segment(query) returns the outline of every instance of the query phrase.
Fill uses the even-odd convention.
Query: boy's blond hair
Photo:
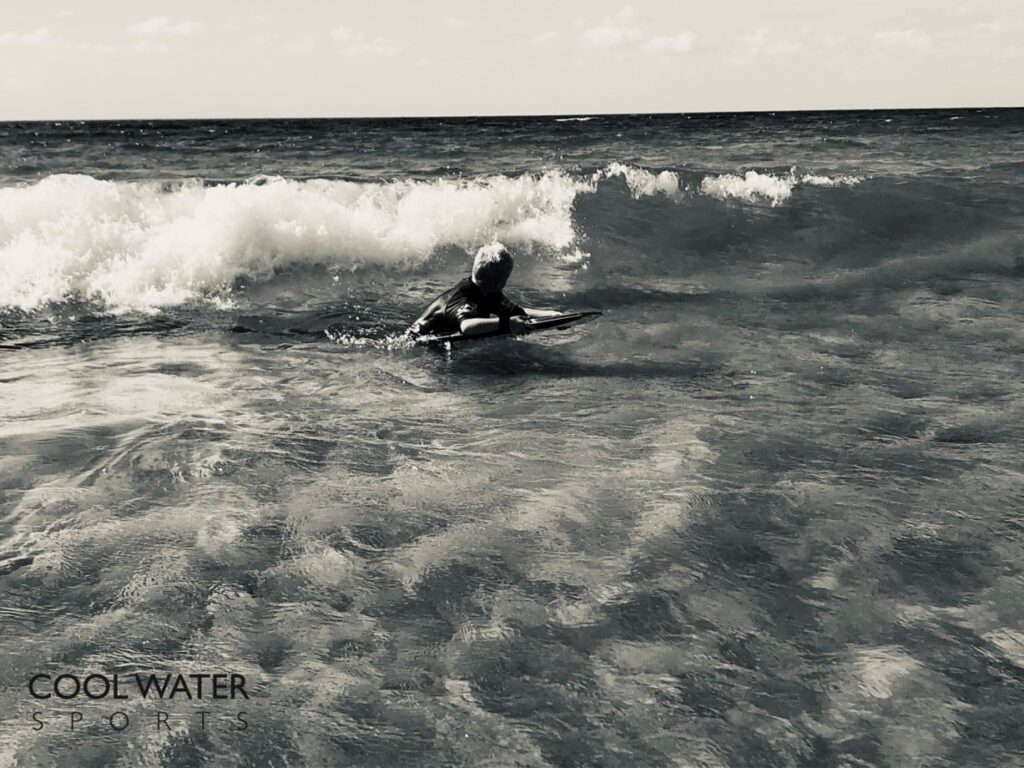
[[[495,242],[479,249],[475,257],[472,272],[472,281],[487,294],[502,290],[512,271],[514,264],[513,258],[506,248],[500,243]]]

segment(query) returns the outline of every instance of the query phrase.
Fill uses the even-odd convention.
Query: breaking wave
[[[474,181],[445,180],[374,183],[316,180],[300,182],[277,178],[258,183],[206,186],[196,181],[168,188],[158,183],[116,183],[83,176],[51,176],[32,186],[0,189],[0,305],[28,309],[72,296],[100,298],[108,307],[142,309],[178,304],[242,275],[266,277],[285,264],[321,264],[344,269],[367,265],[400,268],[423,262],[440,246],[459,246],[468,249],[496,238],[512,244],[535,244],[554,250],[566,249],[576,238],[570,211],[577,193],[588,186],[553,171],[539,176],[495,176]]]
[[[774,206],[780,205],[790,198],[794,188],[799,184],[830,187],[841,186],[853,186],[863,181],[861,177],[846,175],[832,177],[809,174],[798,176],[794,168],[789,173],[782,176],[750,170],[741,175],[733,174],[706,177],[701,181],[700,189],[704,194],[723,200],[732,198],[750,203],[767,202]]]
[[[493,239],[555,257],[564,265],[586,267],[585,239],[573,215],[580,195],[595,195],[606,182],[624,181],[634,201],[660,195],[678,202],[693,195],[779,205],[789,198],[796,184],[829,186],[857,184],[856,177],[798,176],[795,171],[781,177],[749,170],[745,175],[695,176],[686,184],[678,171],[654,171],[614,162],[593,174],[574,174],[559,170],[510,176],[357,182],[319,179],[300,181],[274,177],[239,183],[210,185],[198,180],[180,183],[106,181],[83,175],[54,175],[32,184],[0,188],[0,308],[28,311],[73,298],[99,302],[110,311],[158,309],[217,294],[239,277],[266,278],[291,265],[316,264],[338,271],[360,268],[409,269],[423,264],[442,247],[470,251]]]
[[[661,194],[671,197],[680,194],[680,178],[677,173],[670,171],[662,171],[657,174],[644,169],[617,163],[610,164],[606,169],[595,174],[594,179],[595,184],[602,178],[623,177],[634,199]]]

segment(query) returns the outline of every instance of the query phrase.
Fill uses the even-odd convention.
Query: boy
[[[475,257],[471,275],[438,297],[411,326],[406,333],[412,336],[449,334],[460,332],[466,335],[477,335],[500,331],[522,333],[528,330],[528,319],[559,315],[557,311],[525,309],[509,300],[502,292],[514,266],[511,254],[499,242],[480,248]]]

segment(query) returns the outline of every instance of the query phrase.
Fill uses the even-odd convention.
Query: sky
[[[1024,106],[1024,0],[704,0],[587,0],[516,0],[500,3],[475,0],[340,2],[325,0],[174,0],[36,0],[5,4],[0,13],[0,120],[244,117],[321,117],[554,114],[1007,106]]]

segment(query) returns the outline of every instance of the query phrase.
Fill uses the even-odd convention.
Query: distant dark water
[[[1024,110],[391,121],[235,121],[0,124],[0,590],[0,763],[196,765],[213,758],[251,765],[1008,765],[1024,750],[1023,528],[1024,306]],[[85,703],[82,730],[33,729],[24,682],[32,672],[208,669],[241,671],[259,684],[246,733],[221,725],[202,731],[190,705],[176,705],[173,731],[153,733],[150,706],[135,704],[138,727],[111,734],[104,702]],[[475,248],[496,238],[517,258],[510,294],[531,305],[606,310],[602,320],[570,331],[437,353],[403,345],[398,336],[420,307],[465,272]]]
[[[245,181],[260,174],[295,179],[324,178],[364,181],[460,175],[517,174],[555,167],[577,171],[602,167],[614,161],[658,168],[692,167],[731,172],[739,167],[809,165],[857,161],[855,170],[868,174],[880,168],[892,172],[985,168],[1004,162],[1019,163],[1019,144],[1024,126],[1024,109],[968,109],[952,110],[608,116],[573,118],[445,118],[330,120],[75,121],[0,124],[5,181],[35,180],[54,173],[85,174],[108,180],[127,181],[201,178],[213,181]]]

